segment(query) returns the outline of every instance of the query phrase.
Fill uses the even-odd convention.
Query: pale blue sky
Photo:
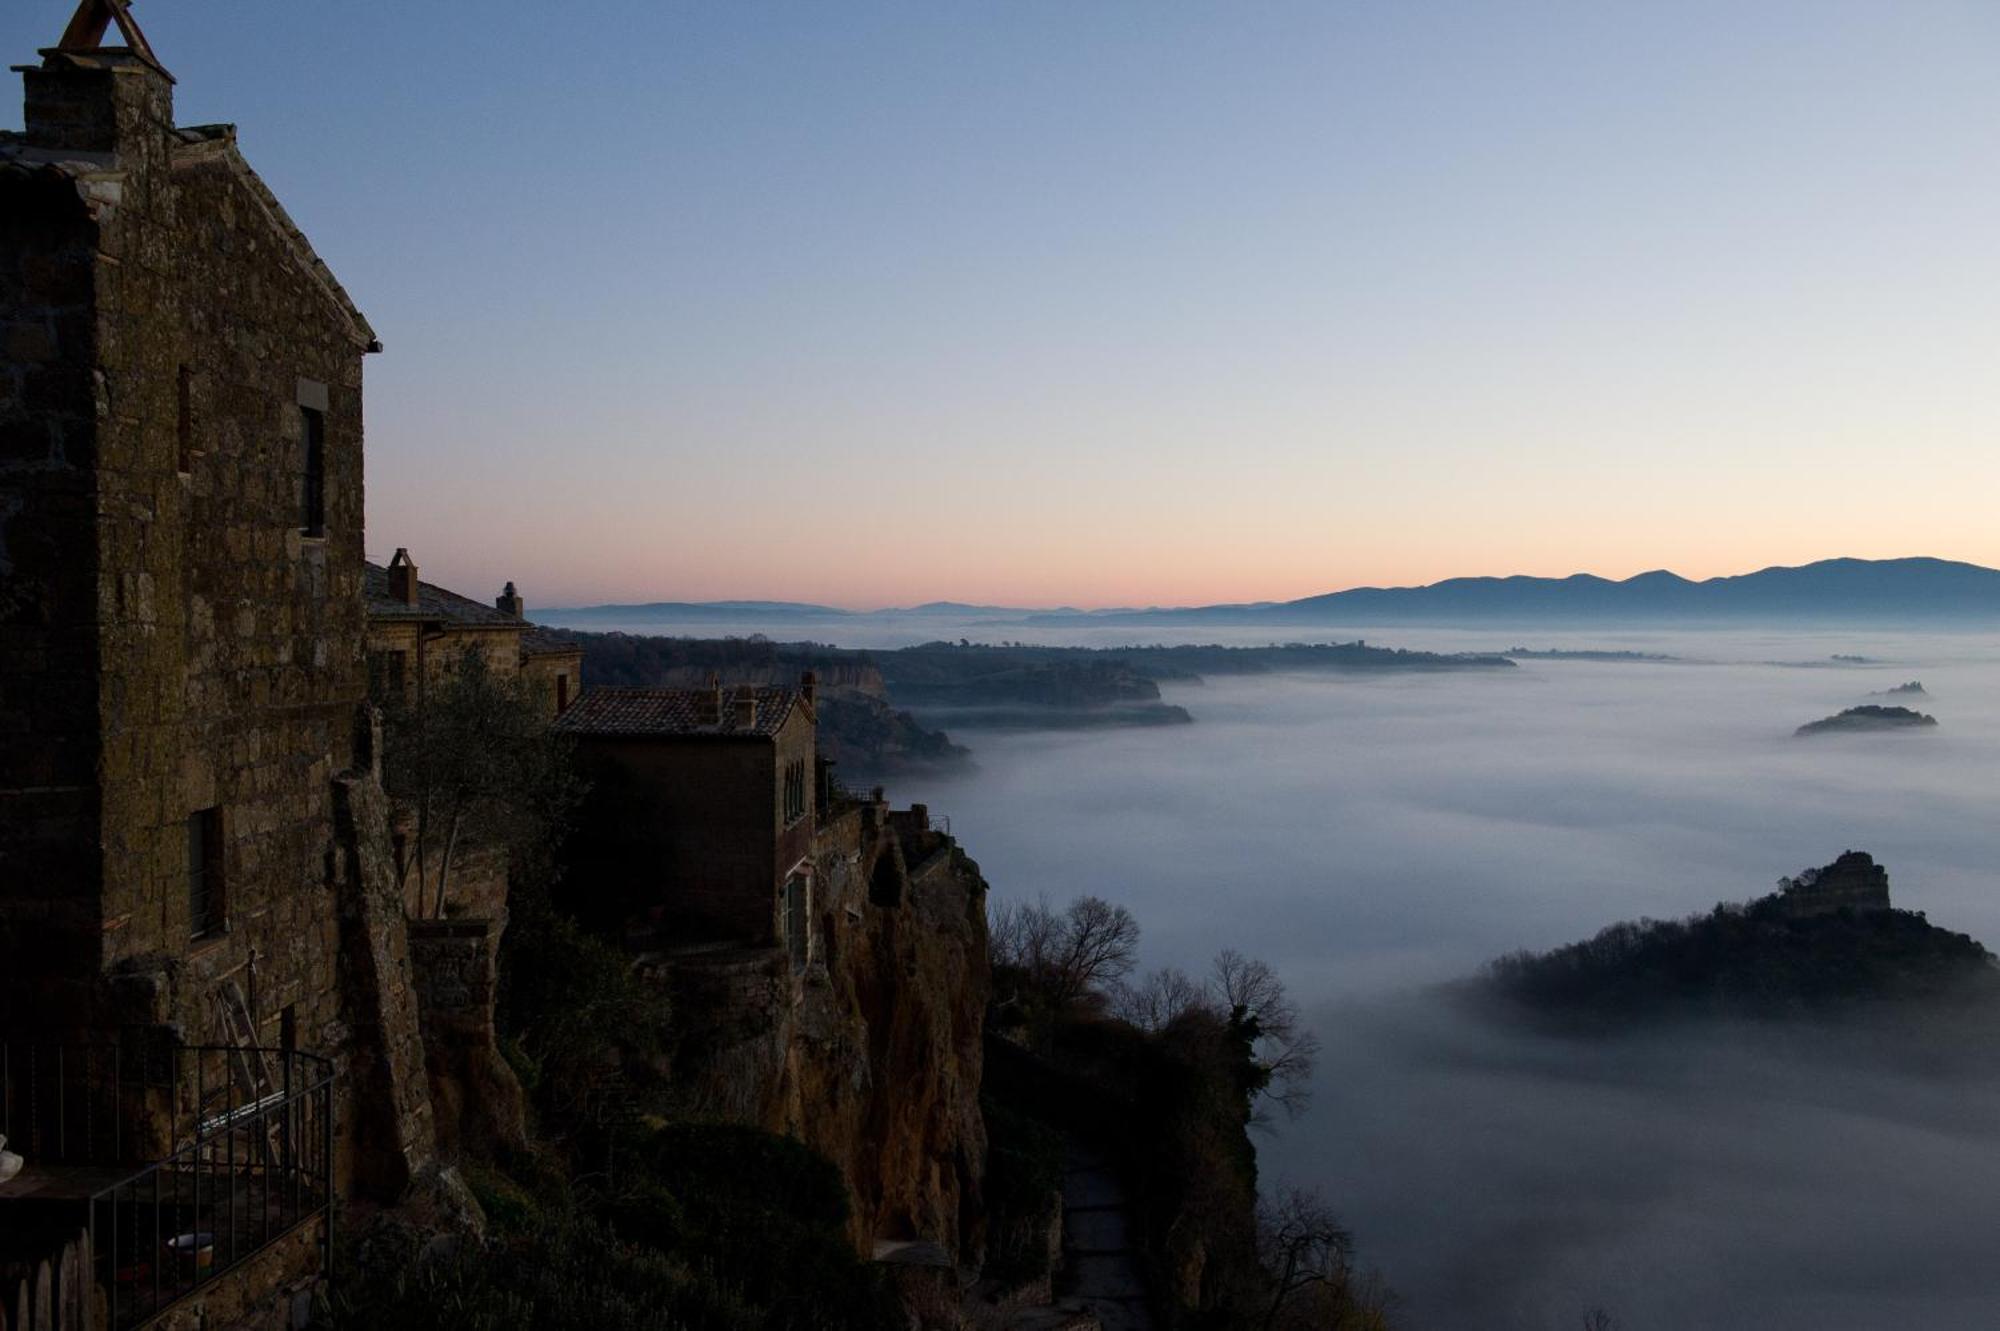
[[[1463,573],[1677,570],[1696,576],[1837,554],[1930,553],[2000,564],[2000,6],[1984,3],[1533,4],[749,3],[140,3],[134,8],[178,84],[181,121],[237,121],[244,149],[368,313],[387,346],[369,365],[370,550],[410,545],[427,575],[475,594],[512,576],[535,602],[756,596],[866,604],[941,598],[1090,604],[1262,598]],[[0,15],[0,51],[18,64],[61,31],[70,0],[13,0]]]

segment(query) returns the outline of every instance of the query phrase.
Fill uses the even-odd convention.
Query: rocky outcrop
[[[1891,908],[1887,872],[1868,853],[1848,850],[1830,865],[1803,871],[1795,877],[1781,880],[1778,898],[1786,914],[1794,918],[1804,918],[1849,909],[1860,911],[1883,911]]]
[[[961,1262],[977,1261],[983,1245],[982,1178],[986,1140],[978,1101],[982,1064],[981,1030],[989,986],[984,882],[974,864],[943,834],[909,835],[909,815],[892,824],[885,804],[869,803],[839,808],[821,823],[817,839],[811,954],[802,966],[781,949],[742,949],[656,958],[652,963],[672,991],[676,1018],[673,1076],[693,1111],[794,1135],[835,1163],[853,1200],[852,1237],[863,1254],[882,1241],[936,1244]]]

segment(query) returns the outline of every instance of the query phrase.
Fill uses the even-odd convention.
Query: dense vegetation
[[[660,992],[636,978],[624,950],[593,932],[561,904],[559,823],[549,822],[515,848],[496,1023],[503,1052],[527,1093],[532,1127],[527,1148],[500,1146],[460,1167],[487,1220],[485,1237],[416,1224],[407,1215],[381,1215],[349,1241],[330,1316],[336,1325],[417,1331],[533,1327],[663,1331],[808,1331],[905,1327],[901,1306],[876,1269],[855,1256],[847,1231],[849,1199],[836,1168],[796,1141],[733,1125],[677,1120],[670,1086],[658,1071],[672,1016]],[[544,749],[528,765],[565,766],[570,755],[544,728]]]
[[[900,1331],[905,1324],[898,1302],[874,1271],[855,1258],[845,1234],[847,1195],[834,1167],[795,1142],[745,1128],[687,1124],[633,1129],[617,1169],[579,1180],[556,1155],[543,1155],[467,1170],[488,1219],[488,1239],[439,1242],[408,1226],[377,1225],[347,1258],[357,1277],[342,1284],[336,1312],[342,1324],[423,1331],[444,1327],[489,1331],[526,1327],[761,1331],[866,1328]]]
[[[1044,903],[1003,907],[994,921],[995,996],[986,1081],[994,1155],[990,1226],[992,1252],[1002,1271],[1034,1270],[1046,1195],[1057,1179],[1064,1143],[1082,1144],[1113,1161],[1128,1187],[1164,1325],[1213,1328],[1286,1327],[1363,1331],[1388,1325],[1382,1292],[1352,1267],[1350,1239],[1317,1198],[1297,1193],[1260,1205],[1256,1156],[1248,1131],[1266,1110],[1300,1108],[1315,1046],[1270,968],[1225,951],[1205,981],[1163,970],[1133,982],[1138,926],[1124,909],[1087,896],[1060,911]]]
[[[1665,1016],[1728,1015],[1766,1018],[1838,1011],[1864,1001],[1983,998],[2000,993],[2000,977],[1991,954],[1972,938],[1930,925],[1922,914],[1900,910],[1836,911],[1797,918],[1775,894],[1744,905],[1722,904],[1706,914],[1675,921],[1644,920],[1613,925],[1590,939],[1542,954],[1518,953],[1491,963],[1480,987],[1534,1011],[1576,1022],[1620,1024]]]
[[[1867,704],[1849,708],[1835,715],[1801,725],[1795,733],[1804,736],[1824,733],[1934,727],[1938,724],[1935,717],[1904,707]]]

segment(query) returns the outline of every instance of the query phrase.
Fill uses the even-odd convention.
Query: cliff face
[[[981,1030],[989,986],[984,884],[975,865],[920,818],[871,804],[837,809],[816,837],[812,953],[802,968],[778,948],[675,957],[660,963],[676,1004],[673,1081],[685,1089],[691,1110],[794,1135],[831,1160],[842,1173],[854,1203],[852,1237],[864,1255],[881,1239],[933,1242],[963,1260],[976,1260],[984,1244],[982,1177],[986,1139],[978,1101],[982,1061]]]

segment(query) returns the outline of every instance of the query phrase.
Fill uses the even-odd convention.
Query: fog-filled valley
[[[1675,657],[1674,661],[1531,658],[1503,670],[1219,677],[1161,688],[1195,723],[1171,728],[1051,733],[951,731],[975,753],[964,774],[901,780],[895,794],[931,804],[979,861],[998,901],[1095,893],[1130,907],[1144,925],[1144,964],[1198,970],[1224,945],[1272,962],[1310,1013],[1324,1048],[1311,1109],[1259,1140],[1266,1181],[1321,1187],[1403,1299],[1413,1326],[1559,1328],[1602,1306],[1625,1328],[1988,1326],[2000,1285],[1982,1246],[2000,1220],[2000,1080],[1959,1025],[1914,1052],[1861,1028],[1692,1024],[1596,1038],[1554,1037],[1491,1024],[1429,991],[1515,949],[1552,949],[1625,919],[1677,917],[1769,893],[1776,878],[1862,848],[1887,867],[1895,904],[1989,943],[2000,942],[1999,833],[1990,798],[2000,754],[2000,637],[1840,632],[1596,632],[1564,630],[1355,630],[1320,636],[1435,650],[1594,649]],[[1939,726],[1916,733],[1793,735],[1799,725],[1870,701],[1914,679]],[[1274,635],[1250,629],[1159,634],[1166,641],[1269,642]],[[908,641],[896,625],[858,626],[841,646],[887,647]],[[1016,631],[968,622],[951,634],[1009,640]],[[1116,631],[1037,640],[1115,646]]]

